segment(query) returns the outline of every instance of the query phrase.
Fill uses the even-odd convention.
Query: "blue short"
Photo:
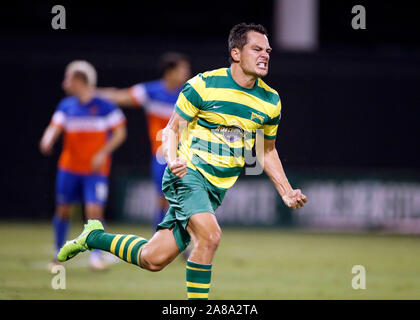
[[[105,205],[108,197],[108,178],[104,176],[95,174],[90,175],[76,174],[65,170],[59,169],[57,173],[56,186],[56,202],[59,204],[88,203],[93,203],[101,205]]]
[[[167,165],[164,159],[161,159],[163,163],[164,164],[160,164],[157,159],[155,155],[152,156],[151,167],[151,171],[152,179],[156,187],[159,194],[163,196],[164,196],[162,190],[162,181],[165,170],[165,169]]]

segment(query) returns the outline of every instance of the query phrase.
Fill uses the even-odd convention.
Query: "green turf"
[[[223,237],[213,264],[213,275],[210,299],[420,299],[420,271],[419,238],[410,236],[313,234],[302,232],[272,229],[236,229],[222,227]],[[83,253],[66,263],[66,290],[53,290],[51,284],[54,275],[47,272],[46,267],[52,252],[52,230],[49,224],[0,223],[0,299],[186,299],[185,278],[185,263],[180,257],[161,272],[151,273],[123,262],[115,264],[107,272],[92,272],[87,266],[89,252]],[[131,225],[108,225],[107,232],[137,234],[146,237],[151,236],[150,227]],[[366,290],[354,290],[351,285],[352,275],[351,270],[354,265],[363,265],[366,269]],[[72,225],[71,237],[77,236],[83,226]]]

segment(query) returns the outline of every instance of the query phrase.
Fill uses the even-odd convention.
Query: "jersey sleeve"
[[[279,101],[276,108],[275,109],[276,111],[270,119],[264,123],[266,124],[263,125],[264,137],[265,139],[270,140],[275,140],[277,135],[278,126],[280,121],[281,115],[281,104],[280,99]]]
[[[67,115],[66,117],[66,112],[65,101],[61,101],[57,107],[51,119],[51,120],[50,124],[59,128],[64,129],[66,121]]]
[[[106,120],[108,127],[108,129],[114,129],[122,125],[125,125],[126,121],[124,114],[118,106],[111,104],[109,106],[109,111],[107,115],[106,116]]]
[[[203,90],[202,89],[204,82],[200,74],[186,82],[179,96],[175,105],[175,111],[183,118],[188,121],[191,121],[199,112],[203,105],[203,100],[199,92]]]
[[[143,83],[139,83],[129,88],[129,93],[132,99],[135,103],[138,106],[146,105],[149,99],[146,86]]]

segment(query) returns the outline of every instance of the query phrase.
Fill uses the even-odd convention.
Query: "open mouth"
[[[263,70],[267,69],[268,63],[266,62],[259,62],[258,64],[257,62],[257,67],[261,69],[265,69]]]

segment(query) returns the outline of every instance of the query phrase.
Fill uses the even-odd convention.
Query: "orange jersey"
[[[58,126],[64,130],[63,145],[63,149],[59,159],[58,168],[74,173],[83,174],[93,174],[91,167],[92,158],[100,149],[104,147],[112,132],[112,130],[121,125],[125,125],[125,118],[121,110],[115,105],[99,97],[94,97],[88,104],[81,104],[77,97],[68,97],[61,101],[51,120],[52,125]],[[108,157],[106,162],[99,171],[99,175],[108,176],[110,171],[111,157]]]
[[[149,137],[152,151],[152,152],[155,156],[159,150],[161,146],[162,140],[162,132],[163,130],[166,126],[168,122],[169,118],[162,118],[158,116],[152,114],[148,114],[147,116]]]
[[[152,151],[155,156],[161,146],[162,131],[166,126],[172,114],[174,107],[182,88],[179,88],[173,91],[167,89],[163,80],[158,80],[137,84],[130,88],[130,93],[133,100],[138,105],[144,107],[147,115],[148,126],[148,130]]]

